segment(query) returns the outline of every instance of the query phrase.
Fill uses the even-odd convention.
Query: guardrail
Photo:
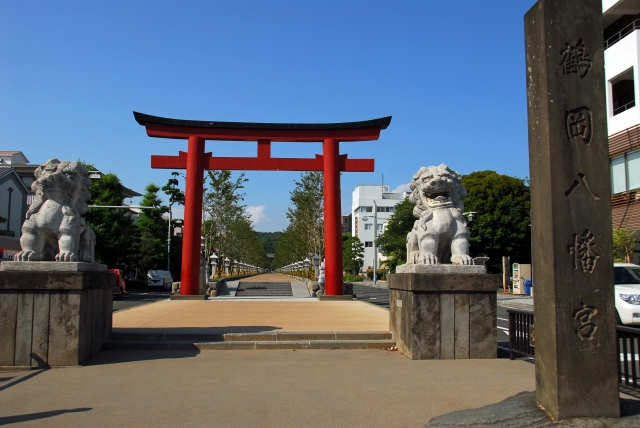
[[[635,389],[640,389],[640,328],[634,328],[622,326],[617,326],[617,334],[619,377],[619,383],[627,387]],[[515,359],[516,354],[533,358],[535,357],[534,332],[534,312],[514,309],[508,309],[509,335],[509,342],[510,360]]]
[[[627,110],[631,108],[635,107],[635,100],[624,105],[620,106],[615,109],[613,114],[614,116]]]
[[[621,30],[617,33],[607,39],[604,43],[604,48],[606,49],[610,47],[635,30],[640,28],[640,20],[635,20],[630,24],[626,26]]]
[[[640,329],[621,326],[617,326],[618,348],[620,356],[619,361],[619,367],[620,383],[635,389],[640,389],[640,379],[638,376],[640,372],[638,369],[639,361],[638,354],[640,351]]]
[[[511,309],[507,309],[509,328],[509,351],[510,359],[514,360],[517,354],[528,357],[535,357],[535,348],[533,344],[534,334],[533,335],[534,317],[534,312],[530,311]]]

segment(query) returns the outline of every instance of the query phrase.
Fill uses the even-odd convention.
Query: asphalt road
[[[138,290],[125,293],[121,299],[114,299],[113,304],[113,311],[115,312],[119,310],[128,309],[133,307],[150,303],[160,300],[164,300],[169,299],[170,291],[156,291],[148,292]]]

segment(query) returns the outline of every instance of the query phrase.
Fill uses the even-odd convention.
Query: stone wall
[[[0,272],[0,366],[9,367],[28,367],[73,366],[81,364],[100,351],[112,328],[113,294],[116,279],[114,274],[103,272]]]

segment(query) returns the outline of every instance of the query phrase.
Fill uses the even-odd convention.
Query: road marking
[[[497,317],[498,320],[508,321],[508,319],[504,319],[504,318]]]
[[[508,329],[503,327],[497,326],[498,329],[503,330],[505,334],[509,335],[509,331]]]
[[[370,299],[378,299],[375,297],[370,297]]]

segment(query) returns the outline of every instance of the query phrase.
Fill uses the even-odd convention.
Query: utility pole
[[[374,259],[373,262],[373,282],[375,286],[377,283],[377,247],[376,243],[377,231],[377,205],[374,199],[373,206],[373,237],[374,235],[373,244]]]

